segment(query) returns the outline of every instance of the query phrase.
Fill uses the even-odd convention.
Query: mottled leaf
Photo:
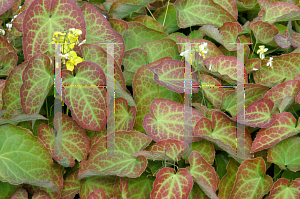
[[[102,189],[97,189],[91,193],[88,197],[87,199],[106,199],[107,197],[107,196],[104,190]]]
[[[165,167],[158,172],[156,178],[153,185],[153,189],[151,193],[151,199],[158,199],[162,198],[175,199],[187,199],[193,186],[193,179],[190,173],[185,168],[181,168],[175,173],[174,174],[174,169],[172,168]]]
[[[155,20],[151,17],[147,15],[142,15],[137,17],[136,17],[131,21],[134,21],[139,22],[143,24],[148,28],[150,28],[156,30],[160,32],[165,32],[164,26],[162,26],[162,24]]]
[[[61,199],[74,199],[75,195],[79,193],[80,187],[80,181],[77,181],[77,177],[78,175],[79,169],[77,169],[74,171],[66,177],[64,181],[62,190],[61,195]]]
[[[15,115],[13,118],[7,119],[3,119],[5,118],[0,117],[0,125],[5,124],[12,124],[16,125],[20,122],[26,121],[37,120],[46,120],[48,119],[43,116],[38,114],[23,114],[19,115]]]
[[[212,199],[216,199],[218,198],[215,192],[218,188],[219,178],[213,167],[204,160],[200,153],[193,151],[189,157],[190,167],[188,167],[189,172],[192,176],[195,181],[200,187],[206,195],[210,197]]]
[[[168,8],[168,12],[167,9],[167,5],[166,5],[163,7],[158,8],[153,14],[153,15],[157,21],[164,25],[165,32],[169,34],[170,34],[180,29],[178,26],[176,10],[174,6],[175,5],[170,4]],[[167,10],[167,14],[166,13],[166,12]],[[166,14],[166,18],[165,16]]]
[[[114,143],[106,143],[106,137],[101,138],[95,146],[90,151],[88,160],[80,162],[79,180],[90,176],[101,175],[117,175],[121,177],[129,177],[134,178],[140,176],[145,169],[147,165],[147,159],[143,156],[139,156],[136,158],[131,157],[130,155],[145,148],[151,142],[151,138],[139,132],[135,131],[116,131],[115,134],[115,141],[114,146],[115,150],[115,154],[122,157],[104,157],[108,155],[107,154],[106,144],[111,145]]]
[[[72,28],[80,29],[82,31],[82,35],[79,36],[79,40],[82,41],[86,33],[86,24],[84,20],[84,17],[80,9],[73,0],[54,0],[50,1],[46,0],[34,0],[30,5],[26,11],[24,18],[23,29],[23,49],[24,53],[25,61],[27,61],[32,57],[37,54],[42,53],[49,51],[51,55],[54,54],[54,45],[47,44],[52,41],[53,33],[56,31],[62,31],[66,27],[67,29]]]
[[[13,52],[9,52],[9,53],[5,55],[1,63],[0,68],[0,75],[1,77],[6,76],[8,76],[11,71],[17,66],[18,56]]]
[[[148,178],[143,175],[137,178],[129,178],[128,181],[128,198],[133,199],[142,199],[140,198],[146,199],[150,199],[150,194],[153,188],[154,179]]]
[[[257,21],[250,24],[250,27],[254,34],[256,39],[257,39],[263,43],[267,43],[271,42],[274,38],[274,36],[278,34],[279,32],[277,28],[273,25],[267,22],[259,21]]]
[[[32,197],[32,199],[51,199],[50,195],[47,193],[43,191],[39,191],[39,192],[34,193]]]
[[[260,198],[267,194],[272,187],[273,183],[272,178],[268,175],[265,174],[266,170],[266,166],[264,161],[263,158],[259,157],[252,160],[245,160],[239,167],[234,185],[234,187],[231,193],[230,198],[231,199],[250,198],[248,199]]]
[[[13,194],[11,197],[11,199],[28,199],[28,194],[26,190],[22,188],[18,188]]]
[[[10,8],[11,8],[14,2],[14,0],[1,0],[0,3],[0,9],[1,7],[0,11],[0,15],[1,15],[5,12]]]
[[[126,31],[129,27],[128,28],[128,24],[127,22],[120,19],[115,19],[111,18],[110,20],[109,18],[109,22],[111,26],[115,31],[121,35],[123,35],[124,31]]]
[[[290,181],[284,178],[279,178],[274,184],[271,190],[270,191],[270,195],[265,199],[271,199],[290,198],[298,198],[300,194],[300,182],[296,180],[295,180],[290,183]]]
[[[62,90],[62,97],[64,101],[71,110],[73,119],[81,126],[87,129],[99,131],[105,127],[106,123],[106,89],[97,87],[80,89],[75,87],[64,87]],[[76,65],[75,70],[76,74],[74,78],[71,71],[67,70],[62,70],[62,81],[64,86],[77,85],[91,85],[104,86],[106,83],[106,78],[104,72],[99,65],[93,62],[89,61],[84,61]]]

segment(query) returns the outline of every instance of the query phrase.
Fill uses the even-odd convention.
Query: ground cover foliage
[[[295,0],[94,0],[0,0],[0,162],[0,198],[6,199],[49,198],[55,199],[92,198],[170,199],[201,198],[221,199],[300,198],[300,47],[300,2]],[[114,83],[115,103],[107,103],[107,97],[113,99],[114,94],[101,87],[86,88],[62,87],[62,114],[54,114],[54,88],[55,52],[53,42],[71,42],[62,48],[62,85],[104,85],[108,82]],[[192,110],[191,122],[192,136],[189,143],[184,142],[185,118],[185,98],[184,94],[185,62],[191,64],[192,94],[191,102]],[[61,120],[62,134],[61,144],[63,157],[55,156],[54,135]],[[107,132],[115,132],[115,157],[106,157]],[[108,73],[107,62],[109,58],[107,43],[114,43],[114,76]],[[182,43],[191,43],[191,59]],[[236,130],[245,128],[243,145],[238,141],[242,134]],[[115,120],[115,130],[105,124]],[[239,85],[236,87],[222,87],[217,85]],[[242,47],[244,54],[236,59]],[[239,47],[234,43],[248,43]],[[198,85],[210,85],[210,88]],[[245,97],[245,101],[237,100]]]

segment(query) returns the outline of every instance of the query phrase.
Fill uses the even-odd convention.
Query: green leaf
[[[77,176],[78,176],[79,169],[74,170],[71,174],[66,177],[64,181],[62,190],[61,195],[61,199],[70,199],[75,197],[75,195],[79,193],[80,187],[80,181],[77,180]]]
[[[294,172],[295,171],[291,171],[287,168],[288,169],[284,170],[281,176],[282,178],[286,178],[286,179],[290,180],[290,182],[298,178],[300,178],[300,171]]]
[[[266,170],[266,166],[264,161],[263,158],[259,157],[252,160],[245,160],[239,167],[233,189],[230,196],[231,199],[249,198],[250,199],[260,198],[267,194],[272,187],[273,183],[272,178],[268,175],[265,174]]]
[[[153,188],[151,194],[151,199],[159,199],[163,197],[166,198],[174,198],[174,196],[179,199],[187,199],[193,186],[193,179],[189,172],[184,168],[180,168],[174,175],[174,170],[175,169],[166,167],[162,169],[157,173],[156,180],[154,181]],[[181,182],[186,182],[184,183]]]
[[[111,18],[110,17],[109,22],[111,26],[115,31],[121,35],[123,35],[124,31],[126,31],[129,27],[128,28],[128,24],[127,22],[120,19],[115,19]]]
[[[125,31],[123,35],[125,44],[125,51],[130,50],[134,48],[141,48],[141,45],[145,42],[163,39],[164,38],[166,38],[167,34],[162,32],[159,32],[155,30],[148,28],[144,25],[138,22],[134,22],[134,21],[128,23],[129,29]]]
[[[175,5],[170,4],[167,10],[167,5],[163,7],[158,8],[153,14],[153,15],[158,22],[162,24],[164,23],[164,28],[166,33],[170,34],[180,29],[177,22],[177,17],[176,10],[174,6]],[[166,15],[166,11],[167,11],[167,15]],[[166,18],[165,18],[165,14],[166,16]],[[165,23],[164,22],[165,19]]]
[[[147,15],[143,15],[136,17],[131,21],[134,21],[139,22],[143,24],[148,28],[156,30],[160,32],[165,32],[164,26],[162,26],[162,24],[155,20],[151,17]]]
[[[87,199],[106,199],[107,196],[104,190],[102,189],[97,189],[95,190],[89,195]]]
[[[297,155],[300,151],[299,142],[300,144],[300,138],[298,137],[291,137],[289,138],[284,140],[279,143],[271,148],[268,149],[268,161],[278,165],[281,169],[285,171],[286,167],[290,170],[295,172],[296,171],[300,170],[299,156]]]
[[[38,137],[33,136],[29,130],[18,127],[14,125],[8,124],[10,125],[1,125],[0,128],[0,146],[1,150],[0,155],[1,162],[0,167],[3,168],[0,172],[0,180],[5,182],[9,182],[15,184],[28,183],[33,185],[45,187],[58,191],[58,190],[54,185],[53,173],[51,168],[52,160],[49,153],[46,148]]]
[[[86,88],[82,89],[74,87],[64,87],[62,90],[62,97],[64,101],[71,110],[73,119],[82,127],[87,129],[99,131],[105,127],[106,123],[106,89],[97,87],[93,88]],[[74,78],[71,71],[67,70],[62,70],[62,81],[64,86],[77,85],[93,85],[102,86],[106,84],[106,77],[103,71],[100,66],[93,62],[89,61],[84,61],[76,65],[75,70],[76,74]],[[94,76],[90,76],[91,73]]]
[[[256,38],[256,39],[263,43],[266,44],[268,43],[269,45],[273,40],[274,42],[274,36],[278,34],[279,32],[279,30],[273,25],[267,22],[259,21],[257,21],[250,24],[250,27],[254,34]]]
[[[147,52],[148,61],[149,63],[154,62],[164,57],[169,56],[167,57],[172,57],[173,60],[179,60],[182,58],[179,56],[178,47],[175,41],[174,41],[170,39],[166,38],[164,39],[146,42],[141,45],[141,48],[145,51]]]
[[[66,26],[67,29],[72,28],[80,29],[82,31],[82,35],[79,36],[79,40],[82,41],[86,34],[86,27],[83,14],[80,9],[73,0],[64,0],[66,1],[58,0],[49,1],[47,0],[34,0],[30,5],[26,11],[23,21],[24,21],[23,32],[23,49],[24,53],[25,61],[27,61],[32,57],[40,53],[46,53],[48,50],[52,56],[54,53],[54,45],[49,44],[52,40],[54,32],[59,31],[63,31]]]
[[[144,7],[149,3],[155,1],[153,0],[117,0],[113,2],[109,10],[109,16],[110,18],[121,19],[134,12],[135,12]]]
[[[209,199],[209,198],[201,189],[197,183],[194,183],[193,187],[191,191],[188,199]]]
[[[181,28],[185,28],[191,26],[198,25],[211,24],[220,27],[226,22],[236,22],[236,18],[233,16],[219,4],[214,2],[215,1],[207,0],[191,0],[189,1],[177,0],[174,5],[176,9],[177,13],[178,26]],[[210,10],[207,13],[206,10]]]
[[[227,169],[226,168],[230,158],[229,158],[227,153],[226,152],[222,152],[216,155],[216,165],[217,167],[216,171],[220,179],[222,179],[225,174],[227,173]]]
[[[114,154],[122,157],[104,157],[107,156],[106,141],[107,137],[102,137],[97,143],[91,150],[87,161],[83,161],[79,163],[80,167],[78,180],[91,176],[116,175],[123,177],[128,177],[135,178],[141,175],[147,166],[147,159],[143,156],[139,156],[136,158],[131,157],[130,155],[137,152],[142,150],[151,142],[151,138],[139,132],[135,131],[115,131],[115,149]]]
[[[17,66],[18,56],[13,52],[9,52],[9,53],[5,55],[2,61],[1,63],[0,61],[0,69],[1,67],[0,73],[0,77],[8,76],[11,71]]]
[[[4,182],[0,181],[0,189],[1,197],[4,199],[10,199],[10,198],[15,191],[19,188],[21,188],[22,185],[13,185],[7,182]]]
[[[265,149],[267,149],[275,145],[283,140],[296,134],[300,131],[300,126],[295,127],[296,125],[296,120],[291,113],[287,112],[283,112],[283,113],[278,114],[276,120],[273,124],[273,125],[268,128],[264,128],[259,131],[253,143],[251,150],[251,152],[256,152]]]
[[[210,197],[212,199],[217,199],[216,191],[218,188],[219,178],[213,167],[204,160],[200,153],[193,151],[189,157],[190,167],[187,167],[187,168],[195,181],[200,187],[206,195]]]
[[[148,178],[142,175],[143,176],[141,176],[137,178],[129,178],[128,181],[128,198],[133,199],[139,199],[143,198],[144,199],[150,199],[150,194],[153,188],[154,179]]]

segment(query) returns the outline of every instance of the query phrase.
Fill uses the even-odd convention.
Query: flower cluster
[[[265,57],[264,53],[268,51],[268,48],[264,48],[266,47],[263,45],[261,46],[259,46],[259,50],[257,50],[257,55],[258,53],[260,58],[262,61]],[[273,57],[270,57],[269,62],[268,60],[267,66],[268,66],[273,69],[272,64]],[[253,68],[253,70],[257,71],[258,70],[257,68]]]
[[[66,66],[68,70],[73,71],[75,66],[79,63],[83,61],[85,60],[82,58],[77,56],[77,53],[72,49],[76,46],[74,45],[77,44],[81,45],[81,44],[85,43],[86,40],[84,40],[80,43],[79,44],[78,38],[82,33],[83,32],[79,29],[71,28],[68,31],[64,32],[55,32],[53,35],[53,39],[51,43],[61,43],[62,45],[62,54],[60,54],[63,60],[68,59]]]
[[[205,53],[206,55],[208,51],[207,44],[205,41],[204,43],[199,46],[199,54],[201,57],[202,55],[204,59],[205,57]],[[185,58],[185,56],[188,52],[190,50],[186,50],[186,51],[180,53],[180,56],[184,56]]]

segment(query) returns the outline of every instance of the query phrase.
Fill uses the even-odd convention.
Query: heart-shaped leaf
[[[79,36],[79,40],[83,40],[86,33],[86,26],[83,15],[79,8],[73,0],[54,0],[50,1],[46,0],[34,0],[30,5],[26,11],[24,18],[23,29],[23,49],[24,53],[25,61],[29,60],[30,58],[39,53],[44,53],[49,51],[51,55],[54,54],[54,45],[50,45],[53,35],[54,31],[62,31],[66,27],[67,29],[72,28],[80,29],[82,31],[82,35]]]
[[[127,22],[120,19],[115,19],[111,18],[110,20],[109,18],[109,22],[112,28],[121,35],[123,35],[124,31],[128,29],[129,27],[128,28],[128,24]]]
[[[32,197],[32,199],[51,199],[50,195],[47,193],[43,191],[39,191],[39,192],[34,193]]]
[[[147,15],[142,15],[137,17],[136,17],[132,20],[138,22],[139,22],[143,24],[148,28],[150,28],[156,30],[160,32],[165,32],[164,26],[162,26],[162,24],[155,20],[151,17]]]
[[[137,114],[135,124],[133,128],[143,133],[147,133],[146,132],[143,126],[143,120],[146,114],[150,112],[150,106],[153,100],[158,98],[162,98],[169,99],[176,102],[183,103],[183,96],[168,89],[164,86],[160,86],[154,79],[153,74],[149,69],[142,65],[137,71],[134,78],[133,85],[133,97],[136,102],[137,106]],[[152,67],[157,65],[164,60],[172,59],[170,57],[166,57],[154,62],[149,64],[146,66]]]
[[[146,42],[141,45],[141,48],[147,52],[148,62],[153,62],[158,60],[164,57],[169,56],[167,57],[172,57],[173,60],[180,60],[181,58],[179,55],[178,48],[176,42],[170,39],[166,38],[164,39]]]
[[[106,144],[110,145],[114,143],[106,143],[106,137],[101,138],[95,146],[91,150],[89,154],[89,159],[80,163],[80,168],[78,176],[79,176],[79,180],[90,176],[101,175],[117,175],[121,177],[125,176],[133,178],[140,176],[145,169],[147,165],[147,159],[143,156],[139,156],[136,158],[132,158],[130,155],[145,148],[151,142],[151,138],[139,132],[135,131],[116,131],[115,134],[115,155],[122,156],[124,157],[104,157],[108,155],[107,154]]]
[[[265,199],[275,199],[280,197],[287,198],[297,198],[300,194],[300,181],[296,180],[295,180],[290,183],[290,181],[289,180],[284,178],[279,178],[274,184],[271,190],[269,196]]]
[[[61,194],[61,199],[72,199],[76,196],[75,195],[79,193],[80,187],[80,181],[77,181],[77,177],[78,175],[79,169],[77,169],[70,174],[64,179],[63,188]]]
[[[62,81],[64,86],[67,86],[62,89],[62,97],[64,101],[71,110],[73,119],[81,126],[87,129],[99,131],[105,127],[106,123],[106,89],[102,87],[106,84],[106,78],[104,72],[99,65],[93,62],[89,61],[84,61],[76,65],[75,70],[76,74],[74,78],[71,71],[67,70],[62,70]],[[88,88],[81,89],[74,87],[66,87],[72,85],[96,85],[100,87]],[[93,74],[93,76],[90,75]]]
[[[86,3],[81,7],[80,8],[84,16],[85,21],[86,25],[86,33],[85,37],[86,41],[87,44],[91,44],[98,45],[107,51],[107,44],[98,44],[101,43],[117,43],[115,44],[114,45],[114,57],[119,66],[121,66],[122,61],[125,50],[124,41],[121,35],[114,30],[110,25],[106,18],[94,7],[88,3]]]
[[[239,167],[233,189],[230,196],[230,199],[251,198],[260,198],[267,194],[272,187],[273,186],[273,182],[272,178],[268,175],[265,174],[266,170],[266,166],[264,161],[263,158],[259,157],[252,160],[245,160]]]
[[[279,33],[279,30],[274,25],[267,22],[261,21],[257,21],[250,24],[250,27],[254,34],[256,39],[257,39],[263,43],[268,43],[270,42],[275,38],[273,37]]]
[[[233,16],[226,10],[222,7],[218,3],[211,0],[191,0],[189,1],[177,0],[174,5],[176,9],[177,13],[178,26],[181,28],[184,28],[195,25],[199,25],[210,24],[218,26],[216,27],[220,27],[226,22],[236,22],[236,18]],[[209,10],[209,12],[205,11]]]
[[[216,199],[218,198],[216,194],[215,193],[218,187],[219,179],[219,178],[213,167],[204,160],[202,156],[198,152],[194,151],[193,150],[189,158],[190,165],[189,169],[188,169],[193,178],[207,196],[208,196],[212,199]]]
[[[300,144],[300,138],[298,137],[291,137],[289,138],[284,140],[272,147],[268,149],[268,155],[267,160],[272,163],[277,164],[280,168],[280,169],[284,170],[287,168],[292,171],[296,172],[296,171],[300,170],[299,156],[297,155],[300,151],[299,142]]]
[[[235,22],[226,22],[218,29],[211,25],[204,25],[199,29],[202,31],[208,36],[214,39],[219,43],[223,45],[227,50],[232,51],[236,51],[237,49],[237,45],[235,44],[228,44],[230,43],[234,43],[237,41],[237,37],[240,32],[242,31],[242,27],[239,23]]]
[[[17,184],[26,183],[38,186],[45,187],[58,191],[54,184],[53,175],[51,166],[52,162],[50,155],[46,148],[38,137],[33,136],[29,130],[9,124],[7,125],[0,125],[0,137],[1,135],[0,143],[1,153],[0,151],[1,161],[1,168],[2,168],[0,177],[2,182],[8,182],[12,184]],[[21,156],[17,154],[25,154]]]
[[[1,77],[6,76],[8,76],[11,71],[17,66],[18,56],[14,52],[10,52],[4,56],[3,61],[2,63],[1,61],[0,70],[0,75]]]
[[[222,199],[229,198],[232,190],[234,186],[235,178],[236,180],[236,175],[238,171],[240,164],[232,158],[231,157],[226,167],[227,171],[228,172],[224,175],[219,184],[219,193],[218,195],[219,199]]]
[[[193,186],[193,179],[189,172],[184,168],[180,168],[174,175],[174,169],[172,168],[165,167],[158,172],[156,178],[153,185],[153,189],[151,193],[151,199],[169,198],[180,199],[187,199]]]
[[[167,34],[162,32],[159,32],[155,30],[148,28],[144,25],[138,22],[130,22],[128,23],[129,29],[125,31],[123,35],[125,44],[125,51],[130,50],[134,48],[141,48],[141,45],[145,42],[163,39],[167,36]]]
[[[62,113],[57,113],[53,119],[53,123],[56,129],[61,128],[62,134],[62,138],[61,142],[62,146],[62,156],[68,156],[67,158],[56,156],[58,157],[53,157],[58,163],[65,167],[71,167],[75,166],[75,159],[80,162],[82,160],[86,160],[90,147],[89,139],[85,132],[85,130],[76,123],[73,119],[66,115]],[[55,156],[54,141],[55,134],[53,129],[49,127],[49,126],[45,124],[41,124],[38,128],[38,132],[39,136],[46,146],[51,153],[51,154]],[[63,126],[59,127],[61,121],[62,125]]]
[[[26,67],[23,72],[22,78],[23,84],[20,89],[21,104],[23,109],[24,113],[29,114],[39,113],[40,109],[43,104],[45,99],[53,84],[54,83],[53,78],[52,70],[53,66],[50,65],[50,61],[49,57],[43,54],[35,54],[29,61]],[[38,0],[34,2],[41,1]]]
[[[18,188],[13,194],[11,197],[11,199],[28,199],[28,195],[27,191],[23,188]]]
[[[276,115],[271,115],[272,109],[273,111],[274,104],[270,99],[262,98],[262,99],[252,103],[244,110],[246,111],[243,110],[237,114],[237,116],[232,118],[232,119],[236,119],[239,123],[244,124],[247,126],[255,127],[266,128],[270,127],[276,120]]]
[[[162,61],[159,65],[152,67],[148,67],[146,64],[146,67],[154,73],[154,79],[158,84],[162,86],[166,86],[169,90],[179,93],[181,93],[185,92],[185,62],[184,62],[177,60],[164,60],[166,61]],[[197,76],[194,72],[193,74],[193,70],[191,67],[192,77],[192,83],[190,83],[194,86],[199,86],[200,83],[198,81]],[[191,89],[193,93],[197,93],[198,92],[198,88],[196,87]]]
[[[107,196],[104,190],[102,189],[97,189],[91,193],[88,197],[87,199],[106,199],[107,197]]]
[[[252,143],[251,137],[249,131],[245,128],[245,135],[240,131],[240,126],[237,130],[237,124],[229,118],[226,114],[222,112],[217,110],[212,113],[212,121],[204,117],[199,120],[195,126],[194,131],[195,135],[206,139],[216,144],[231,155],[237,155],[234,157],[243,159],[248,158],[243,156],[245,151],[245,155],[250,155],[250,150]],[[242,147],[240,146],[241,142],[238,142],[238,146],[236,146],[236,136],[239,135],[238,139],[243,139],[243,142],[245,145],[242,151]],[[244,140],[242,136],[245,136]]]
[[[148,134],[153,140],[157,142],[166,139],[173,139],[181,141],[185,141],[184,138],[184,128],[186,128],[184,124],[185,119],[184,118],[184,105],[173,101],[172,100],[159,98],[152,101],[150,108],[151,114],[145,115],[143,122],[143,126]],[[192,112],[192,127],[193,129],[196,123],[203,115],[198,111],[194,109]],[[192,140],[196,141],[200,140],[193,136]]]

